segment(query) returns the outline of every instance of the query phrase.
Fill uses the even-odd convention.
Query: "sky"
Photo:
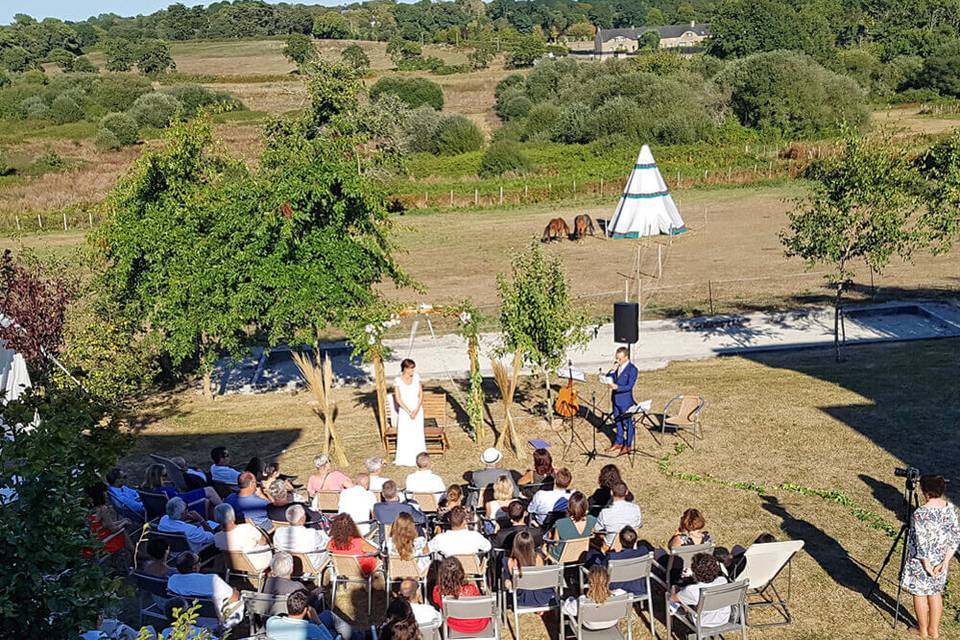
[[[105,13],[115,13],[122,16],[132,16],[140,14],[148,14],[172,4],[178,0],[0,0],[0,24],[9,24],[16,13],[24,13],[39,19],[50,17],[76,21],[83,20],[90,16]],[[339,4],[338,0],[298,0],[304,4],[313,4],[334,5]],[[209,1],[197,0],[180,0],[187,6],[194,6],[198,4],[209,4]]]

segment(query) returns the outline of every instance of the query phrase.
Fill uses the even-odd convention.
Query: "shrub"
[[[497,111],[498,115],[503,119],[508,120],[526,117],[533,106],[533,102],[524,95],[520,94],[510,96],[505,100]]]
[[[299,65],[304,64],[312,58],[315,54],[313,39],[309,36],[299,33],[287,35],[285,42],[286,44],[283,51],[284,55],[292,62]]]
[[[12,82],[8,74],[2,70],[0,70],[0,88],[11,86]]]
[[[178,84],[162,89],[162,93],[167,94],[178,100],[182,105],[186,115],[191,116],[197,112],[199,108],[216,105],[227,111],[244,110],[242,102],[226,91],[216,91],[197,84],[186,83]]]
[[[137,66],[140,72],[150,76],[154,76],[169,70],[175,70],[176,66],[171,54],[169,45],[165,41],[157,39],[144,39],[139,45],[136,61]]]
[[[351,44],[345,48],[341,53],[341,59],[348,65],[357,70],[364,70],[370,68],[370,61],[368,56],[365,52],[362,47],[356,44]]]
[[[546,52],[557,58],[565,57],[569,55],[569,49],[565,46],[561,44],[546,44]]]
[[[100,122],[100,129],[105,129],[111,132],[116,138],[120,145],[128,145],[135,144],[138,140],[138,129],[137,122],[129,115],[125,113],[110,113],[103,117]]]
[[[58,124],[64,124],[80,121],[84,116],[84,111],[73,97],[69,95],[69,91],[54,98],[50,110],[50,117]]]
[[[50,116],[50,109],[40,96],[32,96],[23,100],[20,105],[21,118],[30,119],[45,119]]]
[[[34,173],[40,174],[48,172],[55,171],[62,169],[66,166],[66,162],[57,152],[52,149],[48,149],[36,157],[32,163],[31,168]]]
[[[408,123],[406,146],[408,150],[415,153],[420,152],[437,153],[436,135],[442,116],[430,106],[425,105],[411,111]]]
[[[139,127],[147,126],[157,128],[166,128],[183,107],[182,103],[174,97],[165,93],[154,92],[145,94],[139,97],[127,112],[136,122]]]
[[[95,145],[97,149],[102,151],[117,150],[123,146],[115,134],[111,130],[104,128],[100,128],[97,133],[95,140]]]
[[[98,73],[98,68],[85,56],[81,55],[74,58],[72,65],[72,73]]]
[[[398,96],[411,110],[426,104],[437,110],[441,110],[444,103],[443,93],[441,87],[435,83],[425,78],[384,77],[377,81],[370,89],[370,98],[376,100],[380,95],[388,93]]]
[[[508,140],[502,140],[490,145],[482,156],[480,166],[480,177],[493,177],[500,176],[509,171],[524,172],[532,170],[532,164],[522,150],[518,143]]]
[[[137,99],[142,95],[152,91],[149,81],[141,77],[113,74],[106,74],[98,77],[91,88],[90,99],[103,107],[109,112],[127,111]]]
[[[943,96],[960,97],[960,53],[956,52],[931,56],[924,60],[921,68],[917,74],[914,84],[916,88],[935,91]]]
[[[525,137],[524,130],[524,123],[521,121],[511,121],[505,123],[491,134],[491,143],[504,140],[519,141]]]
[[[730,94],[731,107],[743,125],[758,129],[776,131],[784,135],[820,135],[835,130],[842,121],[855,126],[864,121],[867,115],[863,92],[853,80],[827,70],[806,55],[785,51],[775,51],[751,55],[731,65],[717,78]]]
[[[523,134],[525,139],[549,138],[551,134],[555,129],[560,118],[560,108],[552,103],[545,102],[533,106],[528,113],[526,120]]]
[[[573,102],[562,107],[553,136],[554,140],[565,143],[583,143],[591,141],[588,129],[588,120],[593,112],[584,102]]]
[[[436,132],[437,153],[444,155],[453,155],[478,150],[482,147],[484,139],[483,133],[473,121],[462,115],[453,115],[442,118]]]
[[[502,95],[512,89],[519,89],[522,91],[526,81],[523,75],[516,74],[511,74],[502,79],[496,86],[495,91],[495,99],[499,101]]]

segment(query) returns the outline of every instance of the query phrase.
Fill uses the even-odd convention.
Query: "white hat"
[[[493,447],[485,449],[481,455],[481,461],[485,464],[495,464],[502,459],[502,455],[500,451]]]

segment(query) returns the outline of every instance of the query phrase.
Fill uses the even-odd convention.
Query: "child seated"
[[[627,526],[622,529],[618,536],[623,550],[617,551],[611,551],[606,554],[605,565],[611,560],[618,560],[638,558],[648,555],[652,550],[646,541],[638,542],[638,536],[636,531],[633,527]],[[640,579],[626,582],[615,582],[610,585],[612,589],[623,590],[637,596],[641,596],[647,594],[647,587],[646,580]]]
[[[694,582],[674,592],[671,596],[671,603],[682,603],[695,610],[700,599],[701,590],[708,587],[727,584],[727,580],[721,573],[719,562],[712,554],[700,553],[692,557],[691,566]],[[722,625],[729,621],[732,608],[728,606],[713,610],[703,611],[700,623],[702,627],[713,627]],[[677,604],[673,604],[674,609],[679,608]]]
[[[573,619],[577,618],[580,604],[584,602],[593,602],[601,605],[613,596],[622,595],[626,592],[621,589],[610,589],[608,570],[604,566],[596,565],[590,568],[588,575],[588,586],[585,594],[576,599],[572,597],[566,599],[562,605],[563,613]],[[615,619],[610,621],[598,622],[585,622],[583,626],[588,629],[593,630],[607,629],[616,626],[620,620]]]

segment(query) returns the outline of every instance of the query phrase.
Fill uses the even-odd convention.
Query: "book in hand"
[[[608,385],[614,382],[612,376],[606,375],[599,375],[598,377],[601,384]]]

